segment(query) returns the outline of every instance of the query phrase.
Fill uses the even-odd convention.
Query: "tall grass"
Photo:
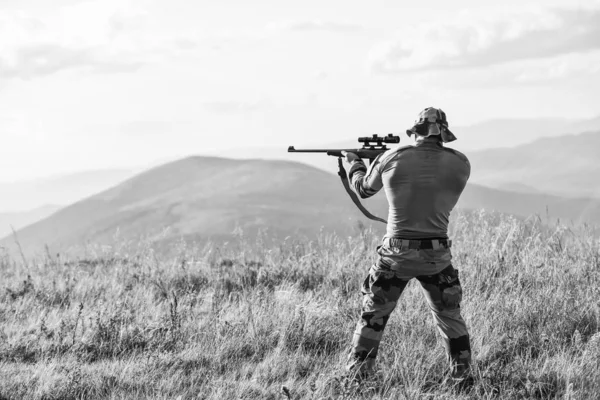
[[[323,398],[374,399],[458,398],[507,399],[597,399],[600,392],[600,239],[584,229],[575,230],[560,226],[546,227],[537,219],[522,221],[508,217],[482,213],[458,215],[452,226],[454,264],[460,271],[465,294],[462,312],[471,330],[476,384],[470,392],[459,392],[439,382],[446,369],[443,351],[418,285],[410,283],[388,325],[379,358],[379,375],[360,386],[341,387],[335,382],[344,364],[360,304],[359,284],[373,261],[379,238],[367,230],[350,238],[323,234],[313,241],[290,238],[274,242],[264,237],[248,240],[238,231],[236,244],[196,248],[180,243],[177,258],[163,259],[148,246],[117,246],[97,250],[84,259],[67,259],[62,255],[47,255],[42,259],[14,260],[5,255],[0,262],[0,399],[162,398],[199,399],[319,399]]]

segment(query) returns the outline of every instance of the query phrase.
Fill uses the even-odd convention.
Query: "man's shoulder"
[[[458,158],[464,162],[469,163],[469,161],[466,155],[459,151],[451,148],[445,147],[443,147],[444,151],[453,154],[458,157]]]
[[[380,155],[379,161],[382,163],[386,162],[390,160],[396,156],[411,149],[414,149],[414,146],[410,145],[406,145],[408,146],[401,146],[396,148],[390,149]]]

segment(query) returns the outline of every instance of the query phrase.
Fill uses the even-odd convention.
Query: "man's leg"
[[[421,284],[433,315],[435,323],[443,339],[448,359],[451,364],[452,378],[462,378],[468,375],[471,362],[471,351],[468,330],[460,312],[460,303],[462,299],[462,290],[458,276],[458,271],[450,265],[438,274],[430,276],[421,276],[417,277]]]
[[[356,327],[352,342],[352,349],[346,370],[359,373],[368,373],[373,368],[384,329],[391,313],[394,309],[401,294],[409,281],[395,277],[394,271],[382,270],[377,266],[373,266],[364,282],[361,290],[363,294],[363,301],[361,317]]]

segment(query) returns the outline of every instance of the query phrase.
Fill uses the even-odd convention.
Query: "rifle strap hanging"
[[[354,203],[361,212],[368,218],[372,220],[381,222],[387,224],[387,221],[372,214],[361,204],[359,199],[355,192],[350,188],[347,174],[343,166],[342,159],[341,157],[338,157],[338,165],[339,169],[338,174],[346,191]]]

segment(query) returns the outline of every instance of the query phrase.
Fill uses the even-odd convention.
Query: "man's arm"
[[[370,197],[377,193],[383,186],[381,172],[382,174],[382,165],[380,161],[384,153],[381,154],[373,160],[368,169],[360,158],[354,154],[345,152],[345,159],[350,164],[350,168],[348,172],[348,177],[351,185],[356,193],[363,199]]]

